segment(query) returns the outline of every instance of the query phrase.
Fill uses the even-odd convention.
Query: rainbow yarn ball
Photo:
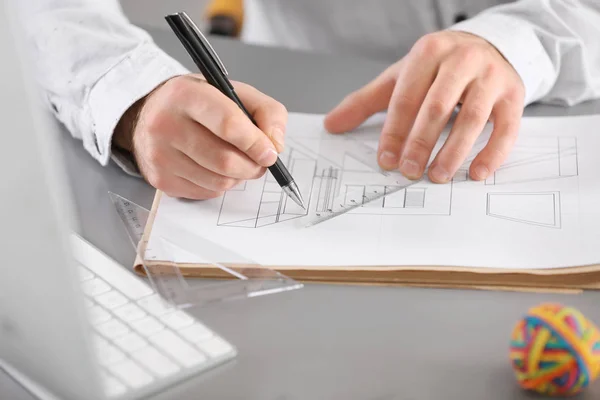
[[[527,314],[515,327],[512,334],[510,356],[515,373],[521,387],[546,395],[557,396],[568,396],[577,394],[587,387],[600,373],[600,331],[576,309],[555,304],[543,304],[529,310]]]

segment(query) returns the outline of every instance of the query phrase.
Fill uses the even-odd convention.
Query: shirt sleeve
[[[86,150],[104,166],[111,157],[128,172],[135,172],[131,162],[124,153],[111,151],[112,136],[117,123],[128,108],[163,82],[173,77],[189,73],[186,69],[156,46],[149,34],[131,24],[124,15],[117,0],[19,0],[19,13],[25,32],[28,50],[42,94],[50,109],[74,137],[81,139]]]
[[[497,48],[515,69],[523,81],[526,91],[525,104],[536,102],[565,105],[574,105],[584,101],[600,97],[600,46],[598,42],[600,35],[600,0],[522,0],[509,4],[493,7],[468,20],[455,25],[449,29],[475,34],[485,39]]]

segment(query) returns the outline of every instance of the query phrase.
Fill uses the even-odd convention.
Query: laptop
[[[41,107],[39,92],[29,71],[23,46],[19,42],[20,33],[9,10],[10,0],[0,4],[0,119],[3,141],[0,151],[0,247],[0,366],[29,386],[36,395],[65,400],[139,399],[157,393],[174,384],[233,359],[236,355],[236,348],[189,314],[165,303],[146,282],[118,264],[76,234],[76,219],[71,213],[70,192],[57,138],[60,133],[57,122]]]

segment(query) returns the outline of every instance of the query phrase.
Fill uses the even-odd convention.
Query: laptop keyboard
[[[153,290],[150,286],[116,265],[102,263],[103,265],[80,265],[81,286],[86,297],[86,305],[94,332],[93,341],[103,372],[103,378],[106,394],[110,397],[120,397],[133,390],[143,390],[153,385],[158,386],[174,381],[212,367],[234,357],[235,353],[234,347],[187,313],[176,308],[168,306]]]

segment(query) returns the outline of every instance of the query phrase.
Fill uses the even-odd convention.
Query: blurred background
[[[179,11],[186,11],[190,16],[194,18],[195,22],[200,23],[202,15],[210,0],[121,0],[124,11],[132,23],[146,27],[166,27],[164,20],[164,16],[169,13]]]

